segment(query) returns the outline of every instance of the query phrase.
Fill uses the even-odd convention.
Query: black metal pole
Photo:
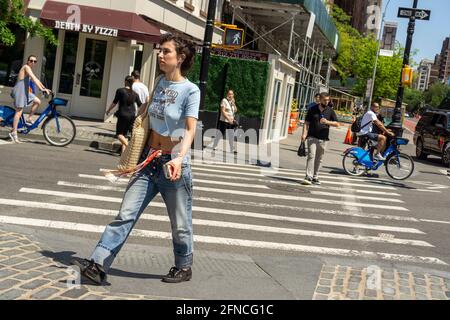
[[[403,131],[402,124],[402,106],[404,91],[404,87],[402,83],[402,75],[400,75],[400,82],[397,94],[396,103],[395,108],[393,113],[392,122],[389,127],[393,129],[398,136],[401,136]],[[407,36],[404,54],[403,67],[409,64],[411,50],[414,31],[415,31],[415,11],[413,11],[413,15],[410,18],[407,32]],[[415,10],[418,6],[418,0],[414,0],[413,7]]]
[[[204,107],[205,100],[208,75],[209,64],[210,58],[210,54],[214,29],[214,21],[217,3],[217,0],[209,0],[207,17],[207,21],[205,30],[203,46],[201,63],[200,72],[200,81],[199,85],[201,93],[200,110],[203,111]]]

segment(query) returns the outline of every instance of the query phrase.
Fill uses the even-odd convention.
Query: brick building
[[[375,5],[379,7],[381,13],[382,5],[382,0],[331,0],[330,2],[337,5],[344,10],[347,14],[351,16],[351,22],[352,26],[358,30],[361,34],[365,34],[372,33],[378,34],[379,29],[371,29],[367,26],[374,23],[374,21],[369,21],[369,17],[373,12],[368,13],[369,7]]]

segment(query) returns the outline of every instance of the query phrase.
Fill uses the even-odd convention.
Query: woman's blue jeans
[[[191,267],[193,263],[193,238],[192,215],[192,175],[190,165],[186,163],[182,165],[182,174],[179,180],[172,182],[164,177],[162,165],[171,160],[171,155],[164,155],[152,162],[141,171],[131,178],[126,190],[118,216],[106,228],[90,259],[103,266],[106,273],[121,249],[142,213],[156,195],[160,192],[166,206],[171,224],[173,247],[175,259],[175,265],[178,269]],[[140,160],[146,157],[146,150]]]

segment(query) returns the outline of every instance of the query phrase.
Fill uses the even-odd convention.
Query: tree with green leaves
[[[51,44],[55,46],[58,44],[56,38],[53,34],[51,29],[45,27],[38,21],[33,21],[33,19],[25,15],[25,8],[23,0],[0,0],[0,43],[1,43],[7,46],[13,46],[16,40],[14,33],[9,28],[10,24],[15,24],[29,33],[31,37],[37,36],[45,39]]]
[[[425,101],[424,95],[421,91],[407,87],[406,86],[404,93],[404,97],[403,102],[407,104],[407,111],[413,113],[419,111],[422,107]]]
[[[426,104],[432,106],[433,108],[437,108],[441,106],[446,98],[449,93],[450,95],[450,88],[448,85],[441,83],[434,83],[434,84],[430,86],[428,90],[424,93],[425,103]]]
[[[355,78],[356,82],[352,90],[355,95],[362,96],[365,94],[368,79],[372,78],[378,44],[373,35],[363,36],[354,28],[350,24],[351,17],[346,14],[340,7],[334,5],[331,14],[334,20],[340,35],[340,43],[339,54],[334,63],[344,85],[349,77]],[[378,62],[373,96],[375,100],[380,97],[395,99],[398,88],[403,62],[403,49],[397,46],[393,57],[380,56]]]

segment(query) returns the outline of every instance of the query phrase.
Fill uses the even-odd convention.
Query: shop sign
[[[118,37],[118,29],[109,28],[92,25],[86,24],[80,24],[62,21],[55,21],[55,25],[54,28],[63,30],[79,32],[87,33],[105,36],[114,37]]]
[[[241,50],[229,50],[217,48],[214,48],[211,50],[211,54],[225,57],[242,59],[249,60],[264,61],[268,61],[268,54],[266,53],[253,51]]]

